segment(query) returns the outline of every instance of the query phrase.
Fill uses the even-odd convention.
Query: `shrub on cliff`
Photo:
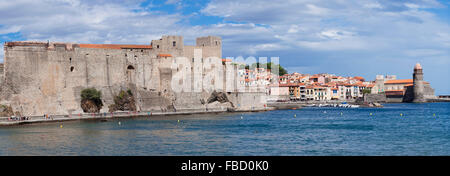
[[[81,91],[81,106],[84,112],[95,113],[99,112],[101,108],[103,105],[101,98],[101,91],[97,90],[94,88],[86,88]]]
[[[11,106],[4,105],[0,104],[0,117],[6,117],[13,116],[14,114],[14,113]]]
[[[114,104],[110,105],[109,107],[109,111],[112,112],[120,110],[121,111],[136,111],[136,107],[134,98],[131,90],[129,89],[126,91],[121,90],[118,95],[114,97]]]

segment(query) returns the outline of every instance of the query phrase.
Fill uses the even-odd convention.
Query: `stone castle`
[[[212,36],[196,38],[196,46],[184,45],[182,36],[164,36],[158,40],[152,40],[150,45],[89,44],[58,43],[46,42],[5,42],[4,47],[4,67],[1,79],[0,104],[11,106],[14,112],[19,112],[23,115],[64,114],[82,113],[80,92],[86,88],[95,88],[102,92],[102,100],[104,105],[100,112],[109,112],[108,105],[113,104],[115,96],[122,90],[131,90],[135,99],[136,111],[175,111],[186,110],[206,111],[214,109],[252,110],[265,108],[264,91],[240,91],[236,89],[229,89],[238,87],[236,81],[227,81],[236,77],[238,67],[230,62],[222,61],[222,41],[220,37]],[[211,96],[218,92],[226,96],[227,102],[211,102]],[[191,88],[196,91],[189,91],[189,89],[180,89],[181,86]],[[222,75],[219,77],[213,75]]]

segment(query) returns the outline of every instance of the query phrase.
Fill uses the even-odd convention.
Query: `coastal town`
[[[365,97],[367,97],[364,101],[368,101],[371,97],[375,97],[381,102],[396,103],[413,101],[414,95],[410,95],[414,86],[414,82],[418,83],[422,86],[421,90],[427,100],[421,100],[424,101],[438,99],[434,94],[434,90],[427,81],[423,81],[421,77],[414,81],[414,79],[397,79],[397,75],[376,75],[375,80],[367,80],[360,76],[346,77],[333,74],[324,73],[318,74],[304,74],[296,72],[279,76],[271,72],[271,69],[265,68],[253,68],[242,71],[240,75],[241,84],[252,87],[263,87],[268,97],[267,102],[285,102],[289,101],[294,102],[354,102]],[[417,63],[413,70],[422,70],[421,64]],[[278,81],[273,79],[278,77]]]

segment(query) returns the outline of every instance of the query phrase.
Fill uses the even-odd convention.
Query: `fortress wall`
[[[18,111],[23,112],[23,115],[41,115],[48,111],[59,114],[66,112],[66,109],[70,109],[74,108],[73,100],[76,99],[71,91],[71,83],[76,82],[76,76],[70,80],[70,75],[66,75],[69,67],[63,58],[68,57],[77,57],[73,51],[65,52],[60,52],[66,48],[57,47],[49,48],[41,45],[39,46],[25,46],[7,47],[5,53],[7,66],[5,70],[5,74],[7,78],[5,84],[11,91],[7,93],[1,101],[11,105],[14,111]]]
[[[202,46],[203,52],[202,54],[203,58],[208,58],[210,57],[215,58],[222,59],[222,51],[220,47],[214,46],[204,46],[203,48]]]
[[[364,102],[375,103],[382,103],[386,102],[386,95],[384,94],[365,94],[364,97]]]
[[[228,85],[232,86],[236,83],[224,83],[226,72],[220,58],[208,58],[207,56],[221,55],[221,47],[207,46],[182,46],[182,37],[163,37],[163,40],[152,41],[152,45],[161,44],[160,49],[132,49],[80,48],[78,44],[45,43],[33,42],[15,42],[5,45],[5,65],[4,72],[5,78],[2,84],[0,103],[12,106],[14,111],[19,111],[26,115],[61,114],[82,113],[80,104],[81,100],[80,94],[83,89],[92,87],[102,91],[103,106],[100,112],[108,112],[108,106],[114,103],[113,98],[122,90],[131,89],[135,97],[137,110],[144,111],[160,110],[165,111],[192,109],[202,110],[211,107],[218,107],[226,105],[207,105],[207,100],[214,90],[222,91]],[[239,93],[232,89],[228,95],[231,102],[242,105],[238,109],[248,109],[255,106],[263,107],[264,103],[259,100],[264,93],[257,92],[251,93]],[[176,88],[189,81],[193,87],[197,83],[198,90],[175,92],[171,88]],[[171,80],[176,75],[183,74],[180,69],[190,69],[192,75],[183,80]],[[195,58],[197,65],[192,65],[192,59],[195,49],[201,49],[202,58]],[[175,57],[157,57],[162,51],[170,53]],[[174,61],[176,54],[189,56]],[[178,68],[172,68],[173,62],[181,63]],[[171,41],[176,41],[176,47],[170,49]],[[194,75],[201,76],[196,79]]]
[[[227,93],[227,95],[229,99],[234,105],[237,109],[238,110],[246,110],[259,109],[265,107],[266,101],[265,93],[261,92],[230,92],[232,93]]]
[[[202,58],[218,58],[221,62],[222,56],[221,48],[216,46],[184,46],[184,56],[188,58],[194,58],[194,50],[202,50]]]
[[[21,111],[34,115],[47,113],[58,114],[65,114],[82,112],[80,105],[81,100],[80,95],[82,89],[92,87],[101,90],[105,106],[101,110],[107,112],[108,110],[106,106],[113,103],[113,96],[118,94],[119,91],[127,88],[126,70],[127,64],[139,65],[137,59],[132,58],[126,59],[124,51],[120,50],[105,49],[73,48],[73,50],[67,50],[63,47],[48,48],[45,46],[15,46],[7,49],[6,53],[9,59],[4,62],[8,63],[8,68],[5,73],[8,79],[8,84],[12,89],[13,94],[11,95],[10,102],[13,106],[15,111]],[[135,77],[141,78],[142,74]]]
[[[176,93],[176,97],[175,106],[177,109],[205,109],[205,105],[207,102],[207,100],[209,97],[211,95],[205,92],[184,92],[182,93]],[[203,102],[205,104],[202,104],[202,100]]]
[[[429,85],[431,84],[425,84],[424,87],[424,98],[427,99],[436,99],[437,97],[435,96],[435,92],[433,88]]]
[[[2,63],[0,63],[0,86],[4,81],[5,77],[4,76],[4,64]]]

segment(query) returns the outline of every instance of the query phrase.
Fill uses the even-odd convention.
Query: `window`
[[[74,66],[71,66],[70,69],[71,72],[73,72],[74,68]]]
[[[159,45],[157,45],[158,50],[159,49]]]
[[[173,46],[176,46],[176,41],[173,41]]]

